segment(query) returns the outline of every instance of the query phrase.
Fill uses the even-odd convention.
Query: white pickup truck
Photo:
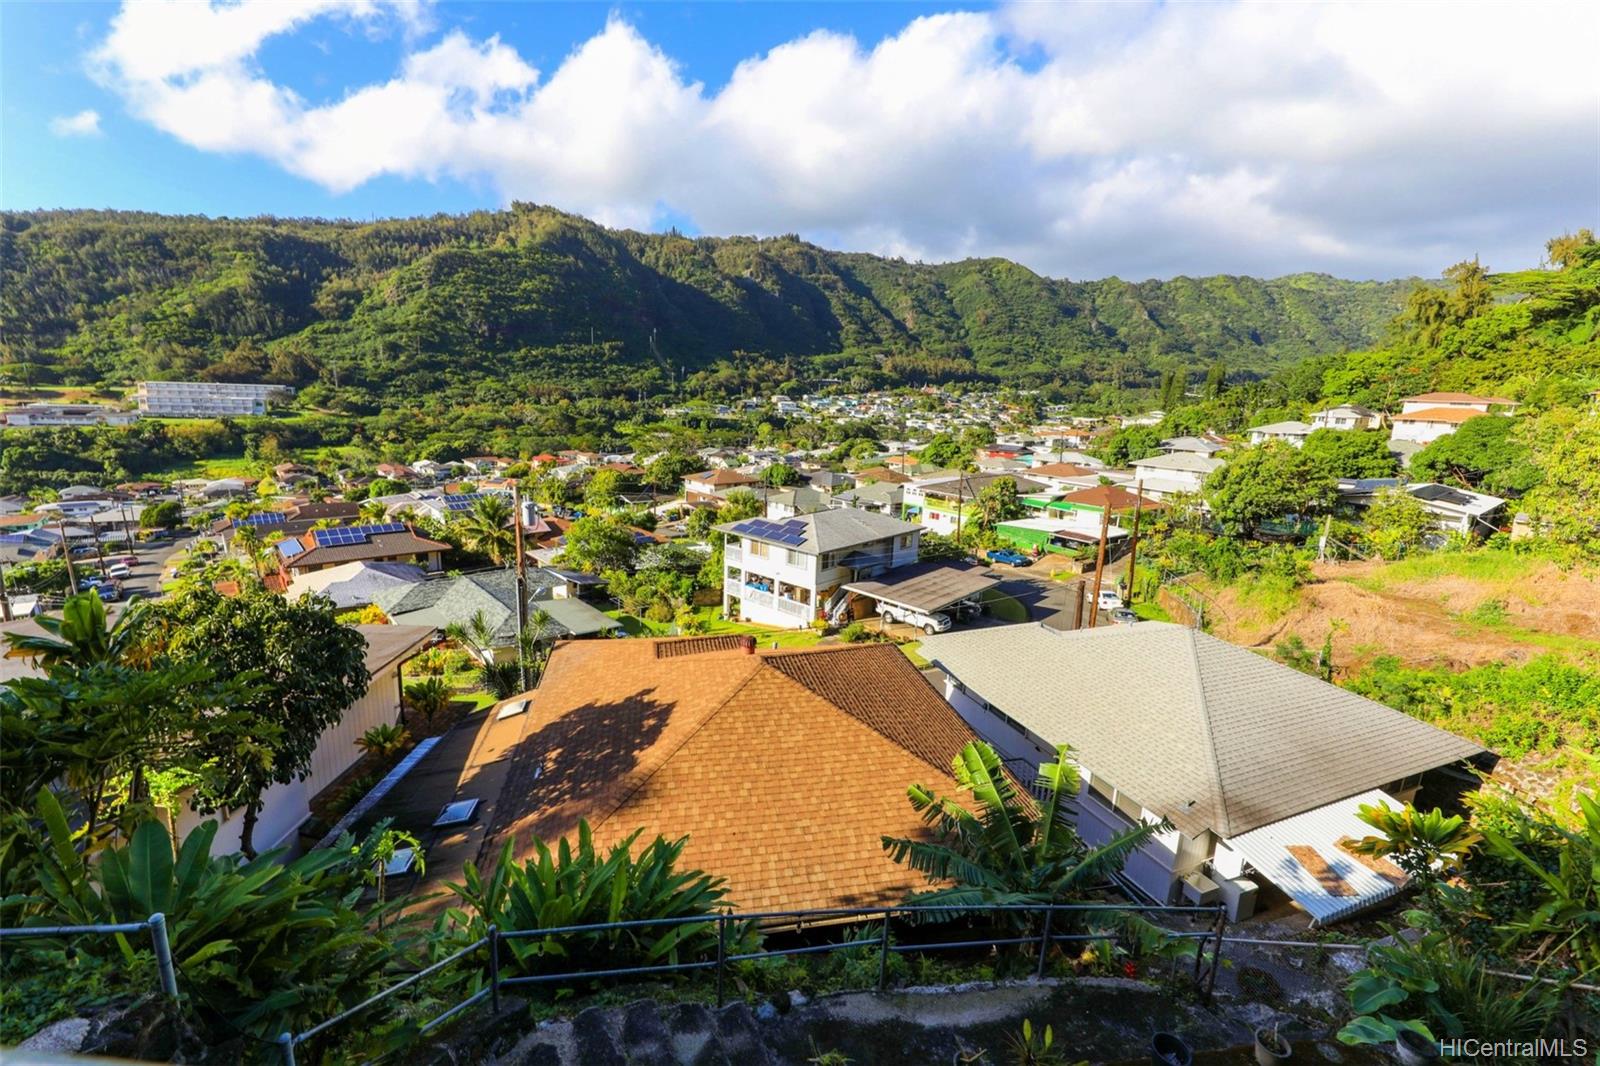
[[[927,613],[887,603],[880,602],[879,607],[880,616],[886,626],[891,621],[899,621],[920,629],[929,635],[945,632],[950,629],[953,623],[949,615],[939,612]]]

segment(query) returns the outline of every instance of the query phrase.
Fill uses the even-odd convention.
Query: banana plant
[[[472,863],[466,864],[463,883],[448,886],[466,907],[452,909],[448,916],[459,942],[479,939],[493,923],[501,931],[532,931],[570,926],[712,915],[724,904],[724,881],[678,865],[687,837],[673,842],[659,836],[634,855],[639,829],[605,852],[596,848],[589,823],[580,820],[575,844],[564,838],[552,846],[536,839],[533,854],[523,861],[515,861],[510,841],[487,877]],[[715,955],[718,932],[716,921],[622,928],[506,940],[516,968],[525,973],[681,962]],[[729,951],[752,947],[754,932],[741,926],[730,934]]]
[[[92,861],[79,850],[64,810],[49,790],[41,790],[37,804],[40,860],[35,888],[0,902],[5,923],[27,926],[137,922],[162,912],[182,994],[199,1023],[220,1038],[239,1028],[264,1037],[332,1015],[369,995],[383,972],[408,948],[407,925],[374,926],[395,908],[394,904],[361,905],[386,834],[382,825],[361,846],[348,839],[335,848],[313,851],[286,863],[281,849],[249,859],[237,854],[213,855],[217,823],[209,820],[189,833],[175,853],[167,827],[152,820],[139,825],[126,845],[107,847]],[[80,952],[114,951],[129,967],[150,948],[142,939],[118,936],[110,940],[90,938],[72,942]]]
[[[1089,848],[1079,837],[1069,817],[1069,801],[1077,795],[1080,778],[1067,746],[1058,747],[1055,760],[1039,766],[1036,797],[1024,797],[990,745],[970,741],[952,761],[953,776],[978,804],[973,810],[954,797],[938,795],[918,784],[907,789],[911,804],[932,831],[932,840],[883,836],[882,844],[892,860],[907,865],[941,887],[914,894],[907,902],[913,905],[969,906],[1061,903],[1081,898],[1119,870],[1129,855],[1162,828],[1148,823],[1123,831],[1099,847]],[[964,912],[930,911],[924,916],[931,921],[963,916]],[[1023,926],[1032,923],[1028,915],[1018,911],[1010,921]]]

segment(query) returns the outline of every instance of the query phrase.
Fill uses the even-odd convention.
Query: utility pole
[[[1327,546],[1331,530],[1331,525],[1332,515],[1330,514],[1326,517],[1324,528],[1318,544],[1318,561],[1321,562],[1325,561],[1327,556]]]
[[[964,492],[967,475],[958,470],[958,506],[956,520],[956,538],[957,547],[960,547],[964,512]]]
[[[1081,578],[1074,583],[1076,598],[1076,608],[1073,627],[1074,631],[1082,628],[1083,618],[1085,583]]]
[[[107,566],[104,555],[103,547],[98,530],[98,521],[92,514],[89,518],[102,579],[107,578]]]
[[[1102,509],[1102,520],[1098,546],[1093,600],[1090,606],[1089,627],[1093,628],[1097,625],[1100,594],[1103,582],[1111,506],[1109,486],[1108,485],[1105,500]]]
[[[60,538],[60,547],[66,564],[69,587],[68,596],[79,592],[70,549],[66,537],[63,520],[58,516],[57,527]]]
[[[512,483],[515,560],[515,584],[517,607],[517,651],[520,679],[524,692],[529,688],[526,658],[523,653],[523,641],[527,620],[526,577],[526,558],[524,550],[522,504],[519,483]]]
[[[1136,484],[1136,501],[1131,538],[1131,544],[1129,560],[1128,604],[1131,608],[1136,596],[1136,589],[1137,573],[1136,569],[1140,520],[1142,508],[1142,482]]]

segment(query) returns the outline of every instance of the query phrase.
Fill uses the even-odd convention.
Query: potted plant
[[[1276,1022],[1270,1029],[1258,1028],[1254,1031],[1255,1046],[1254,1050],[1255,1058],[1259,1066],[1274,1066],[1289,1059],[1292,1053],[1292,1048],[1289,1042],[1280,1035]]]
[[[1175,1034],[1164,1032],[1158,1032],[1152,1037],[1151,1060],[1154,1066],[1191,1066],[1193,1059],[1193,1052],[1187,1043]]]
[[[1405,1066],[1429,1066],[1441,1059],[1441,1052],[1437,1041],[1414,1028],[1401,1026],[1395,1028],[1395,1048],[1397,1056]]]

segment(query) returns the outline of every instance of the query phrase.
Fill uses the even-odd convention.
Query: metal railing
[[[283,1032],[277,1039],[285,1066],[296,1066],[295,1048],[349,1020],[399,992],[487,948],[488,984],[419,1026],[424,1034],[488,999],[494,1014],[499,1013],[502,989],[595,979],[714,970],[718,1008],[724,1005],[728,965],[739,962],[869,948],[879,950],[877,991],[887,988],[889,955],[1006,946],[1039,945],[1034,979],[1043,978],[1051,944],[1118,941],[1122,933],[1112,928],[1083,934],[1052,932],[1053,918],[1062,913],[1099,913],[1184,914],[1206,918],[1206,927],[1192,931],[1163,930],[1169,939],[1196,941],[1192,979],[1208,998],[1214,985],[1226,928],[1226,910],[1220,905],[1156,905],[1121,903],[1086,903],[1080,904],[913,905],[711,914],[499,932],[492,924],[486,935],[339,1014],[301,1032]],[[505,977],[500,974],[501,941],[714,923],[717,927],[716,958],[673,963],[588,969]],[[970,939],[904,944],[890,943],[890,923],[897,917],[943,913],[953,916],[1011,912],[1043,915],[1041,933],[1009,937],[982,936]],[[879,925],[876,937],[729,954],[729,926],[766,925],[785,932],[862,920]],[[1206,945],[1211,945],[1210,965],[1206,965]]]
[[[162,993],[173,1000],[179,995],[164,913],[157,912],[140,922],[67,926],[45,926],[0,928],[0,939],[51,938],[72,938],[85,935],[123,935],[148,931],[150,935]]]

